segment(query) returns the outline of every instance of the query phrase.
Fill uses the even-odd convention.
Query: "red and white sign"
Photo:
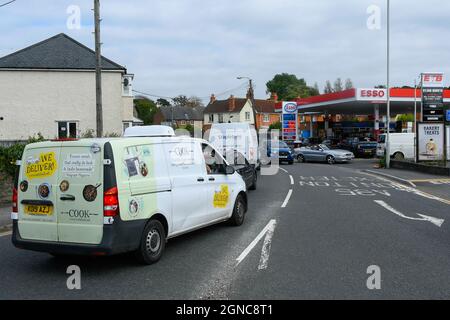
[[[425,87],[437,87],[441,88],[444,87],[444,77],[443,73],[422,73],[422,86]]]
[[[383,89],[365,88],[361,88],[357,89],[357,100],[364,101],[372,101],[376,102],[377,101],[386,101],[387,99],[387,89]]]

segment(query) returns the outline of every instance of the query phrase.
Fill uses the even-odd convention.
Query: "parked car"
[[[298,162],[302,163],[307,161],[316,162],[326,162],[330,164],[333,164],[337,162],[346,162],[351,161],[355,157],[353,153],[349,151],[345,150],[337,149],[330,149],[325,145],[321,144],[307,147],[304,147],[294,150],[294,155]]]
[[[279,163],[286,162],[291,165],[294,163],[294,155],[290,147],[283,141],[278,141],[278,147],[276,147],[274,143],[273,145],[269,141],[267,148],[267,155],[269,159],[274,157],[278,158],[279,162]]]
[[[413,159],[415,155],[414,149],[415,147],[415,133],[390,133],[390,156],[397,160],[409,159]],[[381,158],[385,156],[386,140],[386,134],[381,134],[378,139],[377,151],[376,152],[377,157]]]
[[[340,140],[336,138],[331,138],[329,139],[323,140],[321,144],[326,145],[328,148],[333,149],[338,149],[340,145]]]
[[[377,145],[377,141],[371,138],[365,137],[352,137],[346,139],[341,142],[340,148],[351,151],[358,157],[372,157],[376,155]]]
[[[172,128],[163,126],[129,127],[122,138],[84,139],[73,141],[51,141],[26,145],[13,191],[13,229],[12,242],[18,248],[51,253],[55,255],[75,254],[80,255],[109,255],[127,252],[135,252],[136,257],[145,264],[151,264],[159,260],[164,251],[166,240],[209,225],[226,221],[237,226],[243,223],[248,204],[245,181],[206,140],[183,137],[176,137]]]
[[[257,184],[257,175],[258,169],[253,165],[251,165],[243,154],[236,150],[226,151],[226,159],[229,164],[233,166],[236,171],[241,175],[245,183],[248,190],[256,190]]]

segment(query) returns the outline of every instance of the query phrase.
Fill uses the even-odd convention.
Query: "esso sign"
[[[297,103],[293,102],[286,102],[284,103],[283,104],[283,113],[293,113],[297,112]]]
[[[384,100],[386,99],[387,93],[386,89],[359,89],[358,100],[371,100],[369,101],[376,100]]]

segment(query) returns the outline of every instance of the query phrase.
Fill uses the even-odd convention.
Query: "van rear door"
[[[23,157],[19,175],[18,202],[18,229],[21,236],[24,239],[46,241],[58,241],[58,227],[57,229],[58,216],[56,213],[58,182],[58,168],[61,164],[60,157],[60,142],[42,142],[44,143],[31,144],[26,147]]]
[[[103,236],[103,225],[104,221],[103,214],[103,146],[90,140],[80,141],[63,142],[60,152],[60,164],[58,168],[58,183],[56,192],[57,196],[56,201],[56,210],[58,225],[58,238],[60,242],[91,244],[99,244]]]

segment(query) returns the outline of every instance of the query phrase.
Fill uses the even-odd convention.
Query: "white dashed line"
[[[285,208],[287,205],[289,201],[293,191],[294,190],[290,189],[281,207],[281,208]]]
[[[285,172],[286,173],[290,173],[285,169],[280,167],[279,169]]]
[[[237,262],[237,266],[242,262],[256,245],[269,230],[271,230],[272,235],[276,224],[276,220],[274,219],[270,221],[258,235],[250,244],[241,254],[236,260]],[[268,259],[268,253],[270,250],[270,245],[271,239],[271,235],[268,241],[269,245],[266,245],[266,239],[264,242],[266,248],[267,256],[267,261]],[[263,260],[262,256],[260,260]],[[264,251],[264,246],[263,248],[263,253]],[[260,264],[261,266],[261,261]]]
[[[272,239],[276,225],[276,221],[274,219],[273,222],[268,229],[264,240],[263,247],[261,252],[261,256],[258,268],[258,270],[262,270],[267,269],[269,258],[271,246]]]
[[[292,175],[288,176],[290,177],[291,185],[294,185],[294,180]]]

